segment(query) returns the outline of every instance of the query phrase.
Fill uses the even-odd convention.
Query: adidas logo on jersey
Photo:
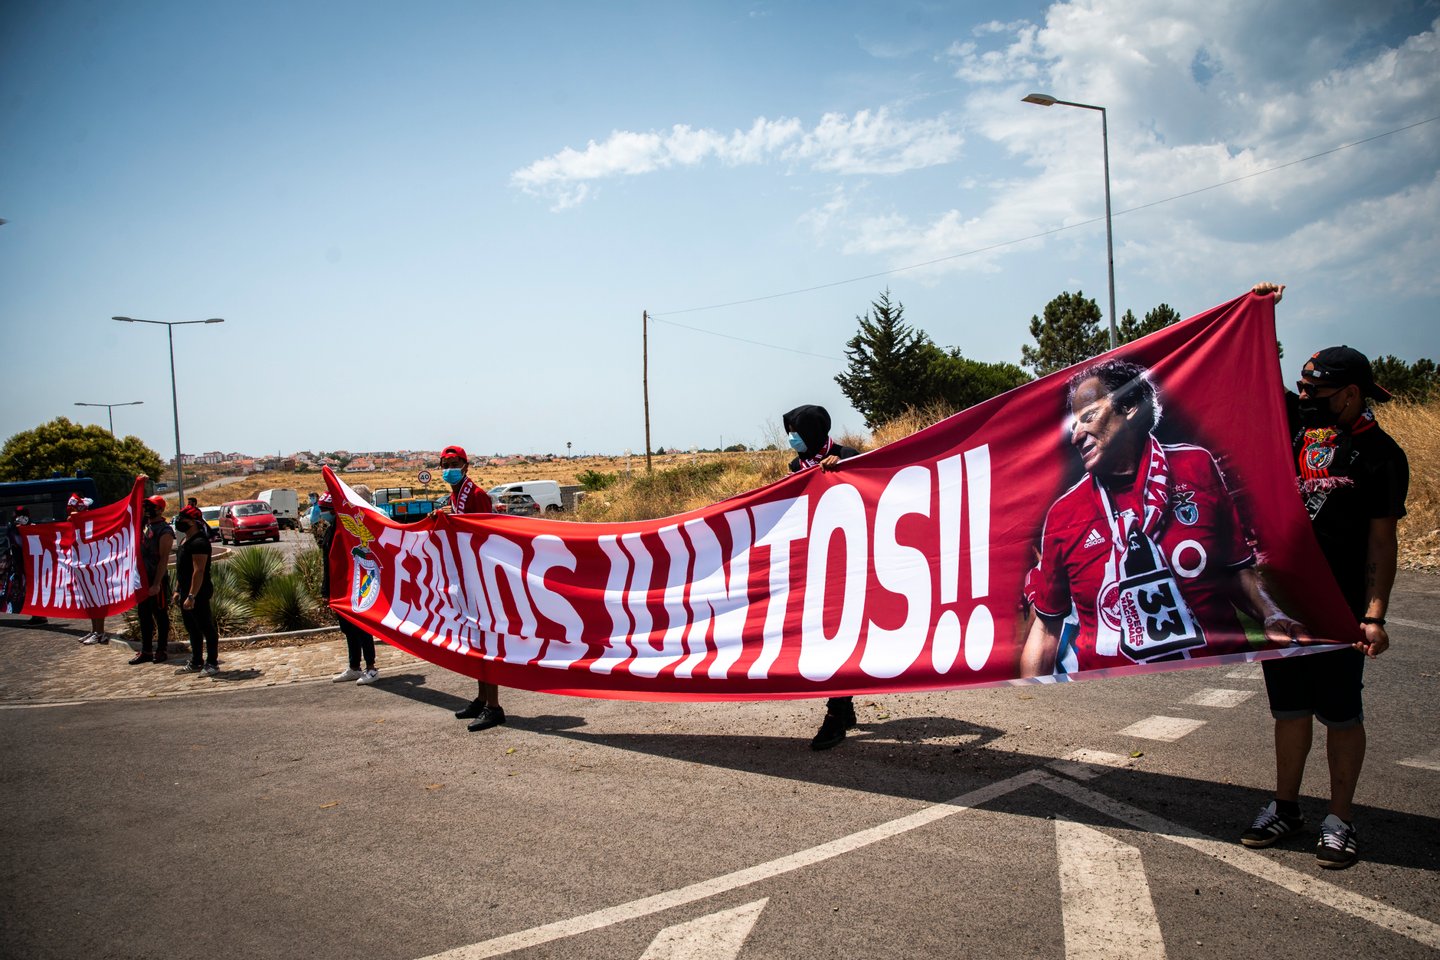
[[[1105,538],[1094,528],[1092,528],[1085,540],[1083,546],[1089,548],[1101,545],[1106,542]]]

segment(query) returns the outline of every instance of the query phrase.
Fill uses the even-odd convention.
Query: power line
[[[974,249],[921,262],[855,277],[776,293],[709,305],[648,314],[651,319],[697,332],[780,350],[829,359],[837,358],[739,337],[683,324],[663,318],[767,301],[884,277],[962,258],[1045,237],[1103,221],[1104,217],[1100,216],[1047,230],[1020,238],[998,242]],[[1271,173],[1381,139],[1438,120],[1440,116],[1433,116],[1413,123],[1311,155],[1200,188],[1117,211],[1112,216],[1121,216]]]

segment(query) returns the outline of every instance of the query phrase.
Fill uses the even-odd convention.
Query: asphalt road
[[[510,725],[473,735],[449,715],[474,691],[470,681],[418,662],[369,689],[318,683],[1,711],[0,957],[175,957],[419,958],[433,955],[596,958],[723,957],[1110,957],[1421,958],[1440,954],[1440,577],[1403,575],[1392,609],[1394,646],[1366,674],[1370,751],[1359,793],[1362,862],[1348,871],[1321,871],[1310,850],[1324,807],[1323,734],[1306,781],[1307,836],[1269,851],[1246,851],[1234,840],[1269,794],[1273,773],[1269,721],[1258,669],[1221,667],[1125,680],[860,699],[860,727],[840,748],[819,755],[806,749],[823,707],[817,702],[675,705],[580,700],[506,691]],[[1055,763],[1084,749],[1093,765]]]

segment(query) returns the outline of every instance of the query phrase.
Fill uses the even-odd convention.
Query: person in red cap
[[[1319,546],[1362,634],[1351,648],[1262,663],[1274,727],[1277,785],[1274,797],[1240,838],[1247,847],[1267,847],[1300,831],[1305,821],[1299,806],[1299,792],[1317,718],[1326,729],[1326,751],[1330,777],[1330,798],[1314,855],[1322,868],[1347,868],[1358,859],[1353,799],[1367,747],[1361,694],[1364,664],[1390,647],[1385,620],[1398,562],[1397,523],[1405,514],[1409,472],[1405,452],[1379,426],[1369,404],[1391,400],[1390,392],[1376,383],[1367,356],[1345,345],[1319,350],[1303,363],[1295,393],[1286,395],[1297,484]],[[1262,282],[1251,292],[1280,300],[1285,286]],[[1353,625],[1336,623],[1321,636],[1343,636]]]
[[[469,457],[463,447],[451,444],[442,450],[440,460],[442,478],[451,488],[450,504],[440,509],[445,513],[458,514],[492,513],[491,499],[488,494],[468,476]],[[504,724],[507,716],[500,704],[497,685],[479,679],[477,696],[469,705],[454,714],[457,719],[471,720],[467,729],[473,732]]]
[[[78,641],[84,645],[103,645],[108,644],[109,638],[105,631],[105,617],[90,617],[90,632],[80,637]],[[66,504],[67,520],[93,507],[93,500],[74,491],[69,497]]]
[[[208,534],[208,526],[199,507],[187,505],[176,517],[176,530],[182,538],[176,560],[177,585],[173,600],[181,606],[182,619],[190,639],[192,657],[180,673],[200,673],[206,676],[218,675],[218,632],[211,613],[210,600],[213,593],[211,566],[212,549]]]
[[[170,592],[169,564],[174,545],[175,532],[165,518],[166,500],[158,495],[147,498],[144,505],[144,523],[141,536],[140,553],[146,571],[148,587],[136,610],[141,632],[141,650],[127,663],[136,665],[153,662],[162,663],[168,659],[168,643],[170,631],[169,609],[168,604]]]

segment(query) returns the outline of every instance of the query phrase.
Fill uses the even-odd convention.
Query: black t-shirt
[[[156,576],[157,570],[161,569],[162,559],[160,555],[160,543],[164,536],[168,534],[174,537],[174,530],[164,519],[160,519],[146,525],[142,531],[141,548],[141,555],[149,580],[153,583]]]
[[[1357,617],[1363,614],[1365,605],[1365,574],[1370,520],[1405,517],[1409,475],[1407,455],[1375,422],[1359,430],[1341,431],[1330,443],[1302,427],[1296,406],[1297,396],[1287,393],[1294,464],[1314,533],[1348,603]],[[1305,477],[1305,472],[1324,475]]]
[[[208,536],[202,532],[183,541],[179,549],[176,563],[177,589],[182,598],[192,594],[199,600],[208,600],[213,592],[211,574],[213,565],[210,561],[212,550]],[[202,555],[207,558],[202,582],[198,589],[192,587],[191,582],[194,572],[194,559]]]

